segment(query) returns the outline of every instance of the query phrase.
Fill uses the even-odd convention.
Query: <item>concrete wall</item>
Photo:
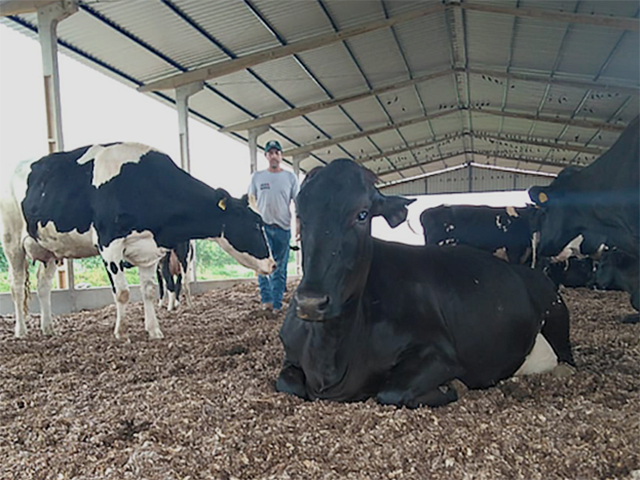
[[[54,315],[66,314],[86,310],[98,309],[114,303],[111,287],[96,287],[92,288],[72,291],[66,290],[52,290],[52,310]],[[242,279],[207,281],[194,282],[190,284],[192,295],[196,295],[213,289],[226,288],[239,284],[253,283],[257,285],[257,278]],[[0,298],[0,315],[14,314],[13,302],[9,293],[1,293]],[[36,293],[32,292],[29,304],[30,313],[39,313],[39,301]],[[139,286],[130,286],[131,302],[140,302],[141,298]],[[299,277],[289,276],[292,280]]]

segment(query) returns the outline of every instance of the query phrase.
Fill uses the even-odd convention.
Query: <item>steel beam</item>
[[[608,123],[588,120],[573,119],[560,117],[554,117],[547,115],[542,115],[530,114],[522,112],[512,112],[488,109],[484,108],[480,109],[472,107],[471,111],[482,114],[521,119],[564,125],[576,126],[582,128],[599,129],[608,131],[621,132],[626,128],[626,125],[616,125]]]
[[[36,12],[38,9],[52,4],[61,3],[60,0],[4,0],[0,2],[0,16],[9,16]]]

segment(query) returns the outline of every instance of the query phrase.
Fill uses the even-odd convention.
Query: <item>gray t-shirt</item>
[[[271,225],[275,224],[284,229],[290,230],[291,226],[291,221],[290,204],[298,194],[299,188],[298,180],[294,174],[288,171],[283,170],[276,173],[265,170],[254,172],[251,181],[248,194],[256,197],[258,209],[264,222]]]

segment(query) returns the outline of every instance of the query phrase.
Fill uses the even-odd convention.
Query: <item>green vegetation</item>
[[[214,241],[198,240],[196,244],[197,269],[196,274],[198,280],[216,280],[234,278],[250,278],[256,275],[253,271],[243,267],[221,249]],[[86,282],[92,286],[109,286],[110,283],[100,257],[94,257],[74,261],[74,277],[76,285]],[[0,292],[9,292],[10,288],[8,277],[8,263],[0,244]],[[139,284],[137,268],[127,269],[125,274],[129,284]],[[289,275],[295,274],[295,265],[294,252],[290,252],[288,271]],[[30,265],[30,279],[32,290],[36,285],[36,266]]]

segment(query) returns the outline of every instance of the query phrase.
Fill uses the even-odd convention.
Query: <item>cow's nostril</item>
[[[329,296],[325,294],[324,298],[319,299],[319,301],[317,307],[318,311],[322,311],[321,312],[325,311],[328,307],[330,302],[329,301]]]

